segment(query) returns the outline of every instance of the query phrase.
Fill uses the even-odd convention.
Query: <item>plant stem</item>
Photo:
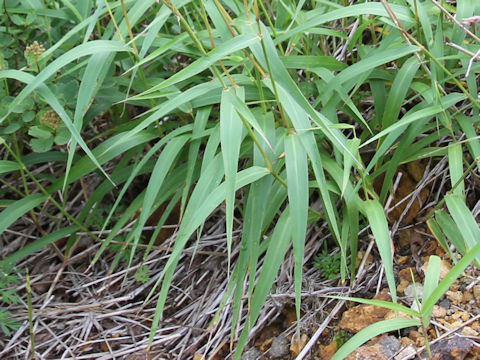
[[[26,280],[27,302],[28,317],[29,327],[30,339],[31,345],[31,349],[32,359],[36,359],[35,344],[34,328],[33,323],[33,315],[32,298],[31,293],[30,278],[28,268],[26,268]]]

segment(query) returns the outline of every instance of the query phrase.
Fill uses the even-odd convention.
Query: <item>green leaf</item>
[[[463,179],[463,153],[462,144],[458,143],[450,143],[448,146],[448,162],[449,166],[450,176],[451,185],[453,190],[453,194],[462,197],[465,193],[465,185]],[[453,187],[456,185],[455,189]]]
[[[28,244],[12,254],[8,256],[4,259],[0,261],[0,267],[5,264],[15,263],[39,250],[44,249],[47,245],[69,236],[73,234],[78,230],[78,226],[69,226],[71,227],[66,227],[44,236]]]
[[[388,17],[388,14],[382,4],[378,2],[370,2],[366,3],[351,5],[336,10],[330,11],[324,14],[317,14],[315,10],[310,11],[310,13],[316,13],[310,15],[310,19],[296,27],[291,28],[289,31],[282,34],[276,38],[275,42],[280,43],[299,33],[307,33],[310,29],[322,24],[336,20],[355,16],[366,15],[370,16],[375,15]],[[394,12],[401,22],[413,22],[413,20],[409,9],[403,6],[393,5],[392,3],[391,7]],[[326,10],[321,9],[323,13]]]
[[[377,200],[368,200],[363,203],[363,211],[369,222],[378,249],[384,266],[389,288],[393,302],[397,301],[393,264],[392,243],[389,233],[387,222],[383,208]]]
[[[15,221],[26,213],[42,203],[46,200],[46,196],[42,194],[34,194],[23,197],[22,199],[16,201],[11,204],[4,210],[0,214],[0,235]]]
[[[21,165],[16,162],[7,160],[0,160],[0,174],[8,173],[14,171],[19,170],[21,169]]]
[[[67,127],[63,126],[60,126],[56,131],[56,133],[54,139],[55,144],[60,145],[66,145],[71,138],[71,135]],[[68,176],[68,174],[66,171],[66,175]],[[72,156],[72,161],[73,159],[73,154]]]
[[[382,120],[382,128],[386,129],[397,121],[399,115],[406,95],[410,88],[410,85],[420,65],[417,58],[413,56],[406,61],[398,72],[392,85],[392,87],[388,96]]]
[[[423,294],[422,304],[426,302],[425,300],[429,298],[434,291],[438,284],[439,278],[440,277],[441,259],[437,256],[430,256],[426,273],[424,281]],[[433,306],[429,308],[422,306],[421,312],[422,314],[423,322],[427,327],[429,324],[430,318],[433,311]]]
[[[250,305],[251,309],[237,344],[235,353],[234,360],[240,359],[241,354],[247,342],[250,330],[256,322],[267,297],[270,292],[289,245],[292,234],[292,218],[288,207],[280,217],[276,225],[272,236],[271,237],[269,246],[264,259],[264,265],[260,273]]]
[[[456,263],[457,261],[456,257],[453,253],[447,241],[437,220],[432,218],[428,220],[427,221],[427,225],[430,231],[435,237],[435,238],[441,245],[444,251],[446,251],[451,259]],[[457,249],[462,253],[466,252],[458,248],[457,248]]]
[[[397,312],[401,312],[410,316],[420,318],[421,313],[403,305],[397,303],[393,303],[388,301],[372,299],[366,299],[354,297],[334,296],[329,296],[332,298],[350,301],[359,302],[357,303],[372,305],[396,311]]]
[[[304,248],[306,236],[306,230],[308,215],[308,200],[309,196],[308,191],[308,172],[307,155],[297,134],[288,134],[285,140],[285,156],[288,187],[288,196],[290,207],[290,215],[292,219],[292,227],[293,245],[295,261],[294,274],[295,283],[296,305],[297,319],[300,319],[300,312],[301,292],[303,268]]]
[[[451,269],[445,277],[438,285],[429,297],[425,299],[424,298],[423,307],[427,309],[432,308],[443,295],[448,291],[450,287],[459,277],[463,272],[474,260],[480,256],[480,241],[472,249],[465,253],[461,260]]]
[[[301,56],[295,55],[291,55],[289,56],[281,56],[280,58],[282,62],[286,68],[301,69],[305,69],[315,71],[314,69],[319,68],[325,68],[332,71],[337,71],[345,69],[347,65],[337,60],[331,56],[311,56],[305,55]]]
[[[49,151],[53,145],[53,137],[49,137],[51,138],[44,139],[40,139],[34,138],[29,141],[30,146],[31,146],[33,151],[37,153],[40,153]]]
[[[331,360],[339,360],[343,359],[364,343],[376,336],[384,333],[409,327],[417,326],[421,325],[420,321],[416,319],[396,318],[382,321],[373,324],[362,330],[346,342],[334,355]]]
[[[447,236],[450,241],[461,254],[464,254],[467,250],[465,242],[459,229],[457,225],[453,220],[446,212],[442,210],[435,211],[435,218],[444,234]]]
[[[225,200],[226,196],[226,184],[223,183],[211,190],[215,183],[223,174],[222,162],[218,155],[210,164],[208,168],[203,172],[193,192],[187,207],[175,242],[174,247],[161,275],[149,295],[150,296],[160,281],[163,281],[152,325],[149,342],[151,343],[156,332],[164,306],[174,271],[184,247],[192,234],[207,218],[221,202]],[[247,185],[269,174],[269,172],[266,168],[254,166],[238,172],[236,179],[235,190]]]
[[[235,185],[239,159],[240,147],[243,138],[242,134],[243,130],[243,124],[232,103],[231,98],[228,93],[236,91],[232,88],[223,90],[220,107],[220,138],[225,175],[226,197],[225,201],[226,207],[226,226],[227,242],[228,264],[228,269],[230,269],[230,262],[232,241],[233,221],[233,215],[235,204]],[[243,98],[243,88],[237,88],[236,90]]]
[[[174,161],[190,137],[189,135],[184,135],[173,138],[169,141],[161,153],[150,176],[141,212],[136,224],[134,231],[133,229],[134,242],[130,252],[129,265],[131,264],[139,241],[141,233],[145,224],[152,213],[152,208],[156,199],[162,188],[164,181],[167,176]]]
[[[60,104],[58,100],[46,85],[40,83],[38,85],[38,91],[61,118],[64,123],[71,133],[73,137],[82,148],[95,165],[97,166],[107,179],[109,179],[108,174],[103,170],[98,161],[92,153],[74,126],[64,108]],[[27,87],[31,84],[36,81],[37,78],[35,78],[31,75],[15,70],[5,70],[0,72],[0,79],[5,78],[13,78],[28,84]],[[35,145],[41,146],[41,144],[37,144]],[[0,125],[2,121],[0,118]],[[22,92],[26,90],[25,88]]]
[[[480,230],[476,221],[472,213],[466,205],[465,201],[463,196],[452,194],[445,197],[447,206],[463,238],[468,249],[472,248],[480,242]],[[480,262],[480,257],[476,259],[479,264]]]
[[[352,158],[349,156],[344,156],[343,175],[343,180],[341,190],[342,197],[343,196],[349,182],[351,168],[353,164]],[[360,143],[360,139],[356,138],[352,139],[347,140],[347,146],[352,154],[358,154],[358,148]]]
[[[41,139],[47,139],[52,137],[52,135],[50,131],[47,128],[38,126],[33,126],[29,128],[28,133],[31,136]]]

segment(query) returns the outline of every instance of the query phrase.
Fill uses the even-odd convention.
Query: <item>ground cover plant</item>
[[[317,356],[312,346],[348,299],[387,307],[412,317],[397,316],[341,341],[335,358],[343,358],[375,335],[413,326],[423,329],[429,351],[427,333],[434,305],[467,270],[474,286],[480,260],[478,160],[480,149],[477,133],[480,106],[477,87],[480,5],[473,1],[393,0],[376,2],[267,0],[22,1],[4,0],[0,20],[0,207],[2,309],[0,313],[0,328],[5,335],[0,356],[14,358],[127,358],[144,350],[159,358],[239,358],[269,321],[290,305],[297,321],[287,330],[297,345],[289,356]],[[399,303],[400,233],[416,229],[407,242],[413,268],[421,269],[424,238],[439,244],[424,274],[424,294],[415,311]],[[440,256],[454,265],[448,276],[439,280]],[[368,300],[375,289],[388,288],[390,301]],[[365,262],[373,252],[375,269]],[[300,346],[303,333],[313,336]]]

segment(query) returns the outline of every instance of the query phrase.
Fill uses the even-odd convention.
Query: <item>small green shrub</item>
[[[135,279],[139,282],[143,284],[149,281],[150,279],[149,275],[148,274],[148,266],[144,265],[140,266],[135,274]]]
[[[340,330],[335,334],[334,339],[336,346],[337,350],[338,349],[346,343],[350,338],[351,337],[347,331],[343,330]]]
[[[332,280],[338,277],[340,273],[341,259],[341,255],[339,252],[331,254],[325,249],[320,253],[314,256],[313,266],[317,269],[321,271],[322,275],[324,275],[328,280]]]
[[[11,286],[19,284],[18,275],[9,267],[0,265],[0,293],[1,301],[9,305],[19,303],[19,298],[17,294],[15,288],[9,289]],[[2,332],[8,336],[10,336],[12,330],[16,330],[20,326],[15,319],[11,317],[11,313],[0,307],[0,328]]]

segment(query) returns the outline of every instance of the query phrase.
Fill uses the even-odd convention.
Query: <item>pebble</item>
[[[268,356],[273,359],[282,358],[289,354],[290,344],[289,340],[286,338],[282,336],[277,336],[273,341],[271,346],[268,352]]]
[[[241,356],[241,360],[256,360],[260,358],[261,357],[261,353],[260,352],[257,348],[253,347],[248,350]]]

